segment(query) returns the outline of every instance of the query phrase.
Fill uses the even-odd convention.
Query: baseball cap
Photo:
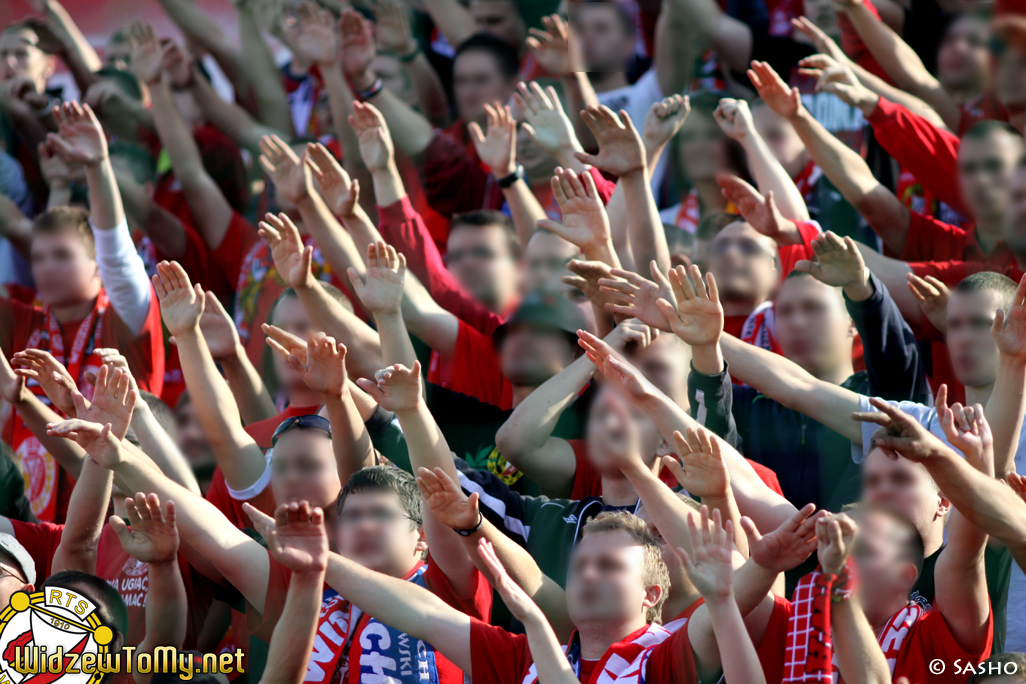
[[[28,584],[35,585],[36,579],[36,568],[35,563],[31,556],[15,537],[6,533],[0,533],[0,549],[10,555],[17,563],[19,568],[25,577]]]
[[[561,295],[553,292],[536,292],[526,295],[511,317],[494,331],[493,338],[496,345],[500,345],[511,326],[522,324],[551,328],[575,336],[578,330],[586,328],[586,322],[580,310]]]

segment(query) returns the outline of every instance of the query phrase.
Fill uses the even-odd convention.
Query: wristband
[[[411,51],[404,55],[396,55],[396,57],[399,61],[403,63],[407,63],[411,62],[421,53],[421,49],[418,43]]]
[[[482,527],[484,520],[483,513],[479,513],[479,522],[472,528],[466,529],[462,529],[452,528],[459,536],[468,537],[472,535],[478,531]]]
[[[383,89],[385,87],[381,78],[376,78],[374,82],[366,89],[356,94],[361,101],[366,101],[380,93]]]
[[[522,165],[518,165],[515,171],[511,174],[505,177],[497,179],[498,186],[503,189],[508,189],[519,180],[523,179],[526,171]]]

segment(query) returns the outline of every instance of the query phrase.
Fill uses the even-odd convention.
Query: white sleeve
[[[95,241],[96,251],[96,259],[103,285],[112,306],[122,320],[135,335],[141,333],[149,312],[152,294],[151,285],[142,260],[137,251],[129,233],[127,222],[123,222],[111,230],[99,230],[90,222]]]
[[[227,490],[232,498],[238,501],[247,501],[253,499],[262,492],[270,483],[272,473],[271,460],[273,449],[268,449],[265,455],[266,463],[265,469],[257,481],[250,486],[242,490],[235,490],[226,485]]]
[[[893,405],[916,420],[946,445],[951,446],[943,432],[938,420],[936,410],[932,407],[909,401],[894,402],[888,401]],[[853,460],[860,464],[871,449],[872,437],[880,427],[876,423],[862,423],[862,444],[860,450],[856,444],[852,443],[852,452]],[[860,412],[874,412],[878,410],[870,404],[869,398],[860,394]]]

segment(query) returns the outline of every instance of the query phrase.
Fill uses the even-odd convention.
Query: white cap
[[[25,548],[18,542],[14,536],[6,533],[0,533],[0,549],[10,555],[18,564],[28,584],[35,585],[36,581],[36,569],[34,560]]]

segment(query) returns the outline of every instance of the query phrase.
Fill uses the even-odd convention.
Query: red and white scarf
[[[775,336],[775,322],[774,303],[771,299],[759,305],[747,318],[741,331],[741,340],[747,343],[781,355],[781,350]]]
[[[702,213],[698,193],[696,188],[692,188],[682,202],[675,218],[675,225],[679,228],[693,234],[695,233],[702,217]],[[724,213],[733,214],[739,213],[734,203],[728,202],[724,209]]]
[[[89,398],[93,388],[83,378],[85,370],[96,372],[102,364],[92,351],[97,347],[105,313],[109,307],[109,299],[102,288],[91,311],[81,323],[69,349],[64,339],[62,328],[49,305],[43,307],[43,323],[31,333],[25,348],[47,350],[59,361],[64,364],[81,391]],[[15,417],[13,433],[13,446],[21,469],[27,480],[27,494],[33,511],[40,520],[52,521],[56,518],[57,484],[61,472],[55,461],[20,418]],[[38,382],[31,380],[25,385],[46,404],[50,404]]]
[[[581,684],[645,684],[647,663],[653,649],[672,635],[673,631],[654,623],[635,632],[609,648],[593,670],[591,681]],[[580,677],[581,657],[581,648],[579,634],[575,631],[564,651],[568,660],[576,675]],[[533,662],[530,669],[521,684],[538,684],[538,676],[536,666]],[[687,621],[683,619],[679,624],[674,626],[680,627]]]

